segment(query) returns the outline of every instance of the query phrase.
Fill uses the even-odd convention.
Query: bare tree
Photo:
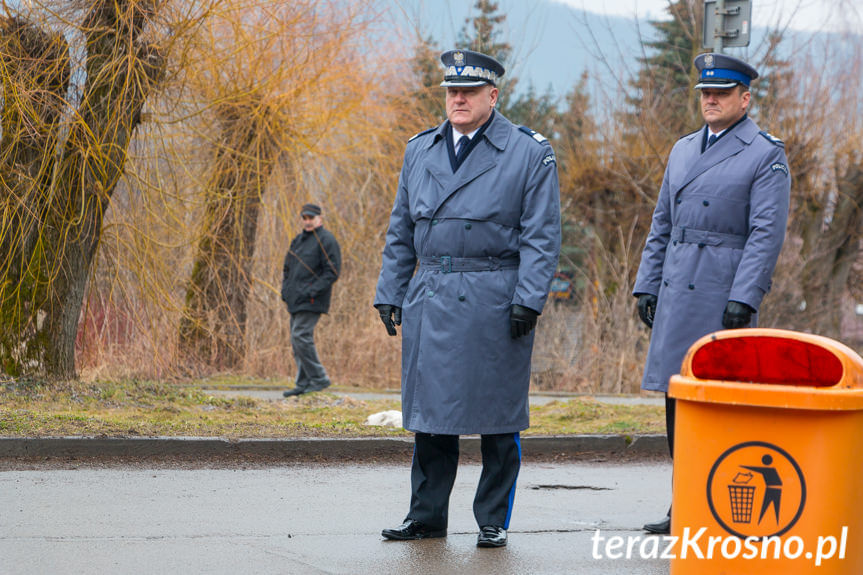
[[[252,283],[251,269],[255,248],[260,208],[265,188],[277,161],[294,162],[304,153],[313,152],[319,140],[354,108],[363,95],[353,90],[333,91],[333,87],[355,74],[349,42],[364,29],[355,12],[346,12],[324,2],[307,0],[273,5],[226,2],[212,20],[209,34],[203,36],[195,49],[196,68],[187,70],[196,96],[212,108],[219,136],[211,143],[214,160],[205,184],[206,207],[179,332],[180,352],[195,365],[206,364],[215,369],[235,369],[242,366],[245,355],[247,304]]]
[[[183,28],[184,22],[167,20],[172,11],[168,0],[100,0],[91,2],[35,3],[23,13],[0,16],[4,92],[2,186],[4,207],[2,225],[2,264],[5,274],[0,296],[4,319],[0,350],[7,373],[40,372],[52,377],[66,378],[75,376],[75,340],[88,277],[102,231],[103,218],[122,173],[130,140],[140,120],[142,107],[164,74],[168,50]],[[79,93],[70,99],[67,94],[72,56],[63,33],[80,35],[82,45],[71,48],[84,65],[75,72],[82,78]]]

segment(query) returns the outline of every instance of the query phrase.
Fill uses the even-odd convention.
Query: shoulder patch
[[[778,162],[772,164],[771,167],[772,172],[780,172],[788,176],[788,169],[786,165],[782,163]]]
[[[408,141],[409,142],[419,137],[435,130],[436,130],[436,127],[434,127],[420,132],[411,137]]]
[[[522,132],[530,136],[537,142],[541,144],[547,143],[547,139],[543,136],[537,132],[527,127],[522,125],[518,129]]]
[[[761,131],[758,133],[766,139],[773,144],[784,148],[784,142],[780,139],[772,135],[765,131]]]

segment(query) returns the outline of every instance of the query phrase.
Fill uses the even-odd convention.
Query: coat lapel
[[[445,138],[436,144],[438,149],[426,156],[425,167],[441,186],[438,190],[439,194],[434,204],[434,213],[438,212],[443,205],[452,195],[483,174],[494,168],[498,162],[497,150],[504,150],[508,142],[511,125],[501,114],[495,112],[495,117],[482,136],[483,140],[476,145],[455,173],[451,172]],[[449,125],[447,121],[444,128],[449,129]]]
[[[439,190],[448,188],[455,176],[452,172],[449,162],[449,156],[446,139],[444,135],[445,130],[450,128],[448,122],[444,122],[439,129],[422,160],[424,168],[439,185]]]
[[[757,126],[751,119],[747,118],[722,137],[712,146],[701,155],[700,150],[700,141],[703,136],[702,130],[690,136],[692,138],[687,147],[687,160],[692,160],[689,168],[675,193],[678,193],[697,177],[726,159],[739,153],[750,144],[758,132]]]

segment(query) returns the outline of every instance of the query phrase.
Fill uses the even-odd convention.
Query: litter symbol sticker
[[[715,462],[708,477],[706,491],[709,507],[716,521],[729,533],[741,538],[778,536],[783,534],[795,524],[802,514],[806,499],[806,487],[804,475],[800,467],[787,451],[767,442],[753,441],[735,445],[724,452]]]

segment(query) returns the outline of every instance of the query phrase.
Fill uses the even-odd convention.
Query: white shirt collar
[[[459,139],[464,135],[466,135],[471,141],[479,129],[478,128],[467,134],[463,134],[456,130],[454,126],[451,125],[452,135],[454,146],[458,146]],[[456,153],[458,153],[459,149],[455,149]]]

